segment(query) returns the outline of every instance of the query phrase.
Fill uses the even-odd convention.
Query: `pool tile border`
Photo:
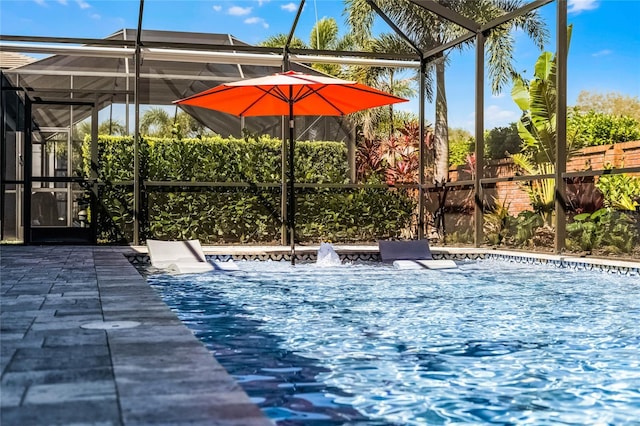
[[[561,268],[576,270],[596,271],[631,276],[640,276],[640,262],[580,257],[486,249],[464,248],[439,248],[433,247],[432,252],[434,259],[445,259],[458,261],[488,259],[520,263],[549,265]],[[227,246],[205,246],[204,250],[208,260],[225,261],[290,261],[289,247]],[[380,255],[377,246],[334,246],[336,251],[343,262],[381,262]],[[136,247],[134,251],[124,253],[128,260],[139,269],[143,269],[149,265],[150,260],[145,247]],[[318,247],[308,246],[296,252],[296,260],[302,263],[316,262]]]
[[[594,271],[631,276],[640,276],[640,263],[623,261],[600,259],[590,259],[575,257],[570,257],[547,255],[542,254],[532,255],[515,254],[508,252],[497,252],[484,254],[484,259],[490,259],[521,263],[547,265],[579,271]]]

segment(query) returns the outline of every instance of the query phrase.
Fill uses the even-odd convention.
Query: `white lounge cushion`
[[[147,240],[147,246],[152,266],[178,273],[198,273],[211,271],[215,269],[213,265],[207,261],[199,241],[197,240],[175,241]]]
[[[165,269],[169,271],[182,274],[193,273],[198,273],[207,272],[211,271],[215,269],[213,265],[209,263],[195,262],[180,262],[176,263],[173,263],[162,269]]]
[[[404,270],[432,269],[452,269],[457,268],[456,264],[453,260],[439,259],[431,259],[429,260],[397,260],[393,262],[394,268]]]

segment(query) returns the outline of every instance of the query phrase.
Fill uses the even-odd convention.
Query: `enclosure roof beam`
[[[301,63],[312,63],[335,64],[366,66],[373,66],[393,68],[420,68],[420,61],[416,59],[412,61],[402,60],[371,59],[367,58],[342,57],[336,56],[331,57],[329,56],[302,55],[294,54],[290,54],[290,60]]]
[[[131,74],[124,71],[120,72],[115,72],[68,70],[52,70],[30,69],[18,69],[3,70],[3,74],[27,76],[29,75],[38,76],[63,76],[86,77],[131,78]],[[194,80],[205,81],[228,82],[237,81],[237,77],[229,76],[209,75],[171,74],[141,73],[140,77],[146,79],[175,80]]]
[[[166,49],[143,47],[142,52],[143,57],[147,60],[201,63],[236,64],[247,65],[280,66],[283,59],[283,54],[258,54],[231,52],[211,52],[188,50]],[[103,57],[132,59],[135,53],[134,49],[124,48],[84,46],[65,46],[6,43],[0,43],[0,50],[25,53],[34,53],[55,54],[75,56]],[[363,65],[384,67],[419,68],[419,61],[348,57],[295,54],[291,54],[291,59],[303,63],[336,63],[350,65]]]
[[[437,15],[470,31],[477,32],[480,30],[481,26],[480,24],[456,12],[451,9],[441,5],[433,0],[411,0],[409,1]]]
[[[59,44],[76,44],[80,47],[124,47],[135,48],[135,40],[107,39],[62,38],[4,35],[0,34],[0,42],[10,42],[0,44],[4,46],[17,45],[14,43],[25,43],[26,48],[23,52],[29,52],[30,48],[49,43],[51,50]],[[143,41],[145,48],[155,48],[210,52],[244,52],[282,55],[282,49],[262,46],[242,45],[211,43],[195,43],[160,41]],[[321,49],[289,48],[290,53],[317,55],[352,57],[363,57],[379,59],[413,60],[416,56],[408,54],[389,52],[343,51]]]
[[[77,38],[63,37],[26,36],[6,35],[0,33],[0,41],[33,43],[49,43],[72,44],[84,45],[105,46],[135,47],[135,40],[111,39]]]
[[[373,8],[378,15],[393,29],[395,33],[403,39],[416,53],[420,58],[422,60],[424,56],[422,50],[401,30],[378,6],[373,0],[367,0],[367,2],[371,8]]]
[[[483,32],[492,29],[509,21],[539,8],[554,1],[555,0],[536,0],[518,9],[508,13],[500,17],[486,23],[481,26],[480,31]]]
[[[425,58],[429,58],[434,56],[471,39],[475,37],[477,33],[469,32],[451,41],[440,46],[434,48],[424,53]]]
[[[295,17],[291,28],[284,46],[282,50],[282,63],[283,71],[288,71],[290,67],[290,59],[289,57],[290,45],[293,39],[298,22],[305,4],[305,0],[301,0]]]
[[[124,47],[106,47],[84,46],[63,46],[39,44],[6,43],[0,42],[0,50],[10,52],[26,53],[49,54],[56,54],[74,56],[103,57],[112,58],[132,58],[135,52],[133,49]]]

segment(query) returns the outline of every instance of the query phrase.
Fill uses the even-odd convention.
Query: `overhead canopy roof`
[[[26,88],[34,99],[84,101],[95,102],[99,110],[114,104],[134,104],[135,65],[132,60],[127,58],[56,54],[10,70],[7,75],[15,86]],[[260,65],[242,65],[231,63],[216,63],[156,60],[143,57],[140,72],[138,102],[142,105],[170,105],[174,101],[226,82],[272,74],[281,71],[281,67]],[[207,127],[224,136],[242,136],[242,126],[256,133],[281,136],[281,120],[277,117],[266,117],[246,118],[243,123],[238,117],[206,109],[191,107],[181,107]],[[164,31],[142,30],[143,42],[191,45],[195,48],[211,45],[249,46],[231,35]],[[311,135],[307,134],[305,138],[330,140],[344,140],[349,134],[342,129],[342,118],[322,118],[320,126],[315,125]],[[34,110],[34,121],[41,127],[69,127],[69,115],[61,111],[57,115],[54,109],[49,108],[46,114],[40,109]],[[109,36],[105,40],[136,40],[136,29],[124,29]],[[299,117],[296,126],[302,129],[317,121],[312,117]],[[82,108],[73,116],[73,122],[82,121],[90,115],[90,110]],[[313,69],[300,64],[292,63],[291,69],[318,75]]]

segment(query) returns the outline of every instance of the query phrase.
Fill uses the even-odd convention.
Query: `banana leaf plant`
[[[515,76],[512,91],[512,98],[516,104],[522,111],[522,116],[517,123],[518,133],[522,141],[522,152],[511,156],[516,166],[524,173],[528,175],[546,175],[555,173],[557,130],[557,114],[556,103],[557,93],[556,80],[557,60],[556,55],[550,52],[543,52],[539,57],[535,65],[533,79],[528,81],[519,75]],[[554,206],[554,198],[555,184],[554,179],[548,179],[531,180],[525,184],[525,188],[530,198],[533,209],[542,215],[546,224],[551,225]],[[568,44],[571,37],[572,26],[568,26]],[[567,156],[571,155],[572,149],[568,145]]]
[[[544,178],[542,179],[537,179],[526,182],[523,186],[529,197],[533,210],[541,215],[547,225],[551,226],[552,222],[554,206],[555,180],[550,178]],[[549,162],[545,162],[536,164],[531,161],[530,158],[523,154],[513,154],[512,158],[516,166],[523,170],[526,175],[553,175],[555,172],[555,165]]]
[[[512,90],[512,98],[516,104],[522,111],[521,119],[517,123],[519,135],[523,142],[522,151],[536,163],[556,163],[555,153],[557,136],[556,131],[557,116],[556,105],[557,92],[556,83],[556,56],[550,52],[543,52],[537,60],[534,70],[534,80],[528,81],[519,75],[514,77],[514,84]],[[571,37],[572,26],[568,26],[568,44]],[[568,152],[572,151],[569,146]]]

